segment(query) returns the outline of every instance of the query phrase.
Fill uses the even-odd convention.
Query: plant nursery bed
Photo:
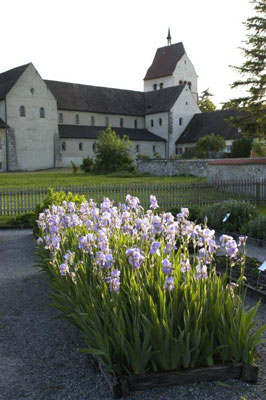
[[[241,379],[249,383],[257,383],[258,375],[258,367],[244,364],[239,362],[238,364],[228,365],[220,365],[202,368],[197,368],[175,371],[160,372],[154,373],[149,373],[120,378],[115,378],[109,374],[100,366],[99,367],[115,399],[128,395],[132,392],[159,387],[170,386],[174,386],[197,383],[203,381],[208,381],[234,379]]]

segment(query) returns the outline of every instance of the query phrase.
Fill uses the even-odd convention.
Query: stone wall
[[[159,160],[154,158],[153,160],[137,160],[137,170],[139,173],[148,174],[155,176],[165,176],[188,175],[192,175],[198,177],[206,177],[206,173],[207,165],[210,160],[186,160],[164,159]]]
[[[207,166],[207,179],[209,182],[218,181],[223,181],[234,180],[234,181],[246,179],[266,179],[266,158],[254,158],[252,159],[232,159],[210,160]]]

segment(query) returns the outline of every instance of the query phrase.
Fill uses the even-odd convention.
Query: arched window
[[[154,122],[152,118],[150,121],[151,128],[152,127],[154,126]]]
[[[62,151],[66,151],[66,143],[64,142],[62,142]]]
[[[160,83],[159,87],[160,85],[160,90],[163,89],[163,83]]]
[[[79,151],[82,151],[83,149],[83,144],[81,141],[79,144]]]
[[[96,143],[93,143],[93,144],[92,148],[94,153],[96,153]]]
[[[134,121],[134,128],[137,128],[138,122],[138,120],[136,118]]]
[[[25,108],[22,104],[20,107],[20,115],[21,117],[25,117],[26,116],[25,109]]]
[[[157,84],[154,84],[153,86],[153,90],[156,91],[157,89]]]
[[[159,126],[162,126],[162,118],[159,118]]]
[[[63,123],[63,113],[59,113],[59,123]]]
[[[179,82],[179,85],[183,85],[183,81],[181,79]]]
[[[157,152],[156,151],[156,147],[157,146],[153,145],[153,153]]]
[[[181,126],[183,121],[183,118],[181,116],[179,119],[179,126]]]
[[[120,127],[123,127],[124,126],[124,122],[123,118],[120,118]]]
[[[184,85],[188,84],[187,83],[187,81],[184,81]]]
[[[45,118],[45,111],[43,107],[41,107],[40,110],[40,118]]]
[[[140,151],[140,147],[138,143],[136,146],[136,152],[139,152]]]
[[[192,83],[190,82],[188,82],[189,89],[191,90],[192,86]]]
[[[95,124],[95,120],[94,116],[91,116],[91,126],[94,126]]]
[[[2,147],[2,140],[0,135],[0,150]]]
[[[79,122],[79,116],[77,113],[75,116],[75,124],[77,124],[78,126]]]
[[[108,127],[109,125],[109,117],[105,117],[105,126]]]

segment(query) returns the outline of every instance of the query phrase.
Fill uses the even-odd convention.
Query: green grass
[[[202,181],[202,179],[194,177],[177,176],[173,177],[160,177],[136,175],[122,172],[120,173],[100,175],[101,174],[85,174],[80,172],[76,174],[73,174],[72,169],[53,169],[49,170],[30,172],[16,172],[0,173],[0,188],[30,188],[43,186],[48,187],[76,185],[80,186],[85,185],[117,184],[146,183],[144,182],[156,183],[167,182],[171,183],[178,182],[182,183],[189,182]]]

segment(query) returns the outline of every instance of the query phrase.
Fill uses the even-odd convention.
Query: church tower
[[[163,47],[157,49],[154,59],[144,78],[144,92],[163,89],[169,87],[181,85],[187,85],[197,103],[198,99],[197,79],[198,77],[194,67],[187,55],[182,42],[171,44],[171,38],[170,29],[168,29],[167,46]]]

